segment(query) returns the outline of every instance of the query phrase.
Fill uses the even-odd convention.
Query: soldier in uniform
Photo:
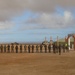
[[[66,51],[68,52],[68,46],[69,45],[65,44]]]
[[[26,52],[26,44],[24,47],[24,52]]]
[[[30,44],[28,47],[28,53],[30,53]]]
[[[38,44],[36,47],[36,52],[38,52]]]
[[[59,55],[61,55],[61,44],[59,44]]]
[[[32,53],[34,53],[34,45],[32,45]]]
[[[53,46],[53,53],[56,53],[56,47],[54,43]]]
[[[20,53],[22,53],[22,45],[20,45]]]
[[[6,45],[4,45],[4,52],[6,52]]]
[[[1,45],[1,54],[3,51],[3,45]]]
[[[18,53],[18,46],[16,44],[15,50],[16,48],[16,53]]]
[[[51,43],[48,47],[49,51],[50,54],[51,52]]]
[[[43,46],[45,47],[45,53],[47,53],[47,45]]]
[[[14,52],[14,47],[15,46],[11,45],[11,52]]]
[[[65,44],[63,44],[63,53],[65,53]]]
[[[7,46],[8,50],[8,53],[10,53],[10,45]]]
[[[56,43],[55,47],[56,49],[56,53],[58,53],[59,47]]]
[[[42,45],[40,45],[40,53],[42,53]]]

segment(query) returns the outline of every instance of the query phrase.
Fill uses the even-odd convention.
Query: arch
[[[65,40],[68,44],[68,48],[70,51],[70,37],[73,37],[74,41],[74,51],[75,49],[75,34],[68,34],[68,36],[69,37],[65,38]]]

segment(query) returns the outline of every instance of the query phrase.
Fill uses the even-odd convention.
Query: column
[[[68,38],[68,48],[70,51],[70,38]]]

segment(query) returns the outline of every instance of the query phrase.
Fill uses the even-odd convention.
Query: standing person
[[[6,45],[4,45],[4,52],[6,52]]]
[[[53,53],[56,53],[55,49],[56,51],[55,44],[53,44],[53,45]]]
[[[22,53],[22,45],[20,45],[20,53]]]
[[[51,43],[48,47],[49,53],[51,53]]]
[[[36,45],[36,51],[38,54],[38,45]]]
[[[26,45],[24,45],[24,51],[26,54]]]
[[[63,53],[65,53],[65,44],[63,44],[62,48],[63,46]]]
[[[11,45],[11,52],[14,52],[14,47],[15,46]]]
[[[16,44],[15,50],[16,48],[16,53],[18,53],[18,46]]]
[[[67,53],[69,51],[68,46],[66,43],[65,45]]]
[[[45,53],[47,53],[47,45],[45,45]]]
[[[7,46],[8,50],[8,53],[10,53],[10,45]]]
[[[30,44],[28,47],[28,53],[30,53]]]
[[[3,51],[3,45],[1,45],[1,54]]]
[[[32,53],[34,53],[34,45],[32,45]]]
[[[61,55],[61,44],[59,44],[59,55]]]
[[[40,53],[42,53],[42,45],[40,45]]]
[[[55,46],[55,52],[58,53],[58,47],[56,43]]]

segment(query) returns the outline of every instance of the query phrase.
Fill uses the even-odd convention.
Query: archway
[[[75,34],[68,34],[68,38],[67,36],[66,40],[68,44],[68,48],[70,51],[70,37],[73,37],[74,39],[74,51],[75,49]]]

